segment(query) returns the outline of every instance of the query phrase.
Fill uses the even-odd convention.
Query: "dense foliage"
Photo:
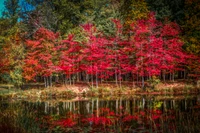
[[[197,0],[185,0],[185,3],[181,1],[174,2],[170,1],[156,1],[146,0],[139,1],[135,0],[126,2],[122,0],[105,0],[101,1],[95,0],[51,0],[47,1],[43,0],[5,0],[5,10],[0,20],[0,25],[1,29],[0,34],[0,81],[14,84],[19,88],[23,83],[32,81],[37,82],[45,82],[45,87],[52,86],[52,82],[74,83],[78,81],[83,81],[88,83],[89,85],[98,87],[99,82],[110,81],[115,81],[116,85],[121,87],[121,81],[134,81],[144,89],[145,81],[153,81],[152,79],[158,78],[163,81],[178,78],[198,79],[200,75],[199,34],[198,16],[200,11],[198,4],[194,7]]]

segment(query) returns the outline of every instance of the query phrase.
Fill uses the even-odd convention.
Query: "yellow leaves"
[[[193,37],[192,38],[191,36],[190,41],[193,43],[197,42],[197,39]]]
[[[125,19],[125,26],[128,26],[134,22],[140,19],[146,19],[148,17],[149,11],[147,5],[147,4],[144,0],[136,1],[138,0],[133,0],[131,5],[130,6],[130,11],[128,11],[128,13]]]
[[[186,49],[187,51],[196,55],[200,55],[200,36],[199,38],[200,32],[200,23],[199,19],[200,13],[200,1],[198,0],[186,0],[185,3],[185,20],[183,26],[182,26],[184,30],[184,39],[186,43]]]

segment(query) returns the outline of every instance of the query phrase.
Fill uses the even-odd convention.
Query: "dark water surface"
[[[72,133],[111,133],[183,133],[200,133],[200,96],[171,96],[167,97],[161,96],[144,96],[132,97],[122,96],[124,97],[106,98],[79,98],[72,100],[61,99],[37,100],[21,100],[1,101],[0,106],[0,133],[63,133],[67,132]]]

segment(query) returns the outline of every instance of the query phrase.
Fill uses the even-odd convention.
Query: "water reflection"
[[[82,100],[76,100],[72,101],[66,100],[53,100],[32,102],[28,101],[1,102],[1,122],[12,122],[12,121],[5,121],[5,117],[15,117],[13,119],[13,126],[12,124],[9,126],[20,127],[24,129],[19,131],[40,132],[164,132],[162,133],[169,132],[200,132],[200,128],[197,126],[200,121],[200,110],[199,97],[197,96],[192,97],[188,98],[181,97],[170,99],[160,99],[156,97],[150,97],[142,96],[138,98],[125,98],[121,97],[113,99],[109,99],[105,100],[100,98],[94,98]],[[36,126],[33,129],[28,126],[23,126],[28,124]],[[0,126],[0,130],[5,130],[5,126]],[[11,114],[7,116],[8,110]],[[16,129],[15,131],[17,132],[20,130]],[[12,113],[16,115],[12,116],[12,114]]]
[[[173,109],[183,111],[187,111],[192,107],[198,104],[200,104],[198,100],[199,99],[197,96],[196,98],[192,98],[188,99],[187,98],[183,99],[165,100],[156,100],[153,98],[148,99],[144,98],[136,99],[137,98],[127,99],[120,98],[112,100],[103,100],[99,98],[91,98],[90,100],[76,101],[58,101],[54,100],[44,101],[32,102],[22,101],[22,105],[23,105],[29,108],[34,107],[34,109],[38,110],[38,109],[45,114],[53,114],[62,115],[67,112],[72,112],[76,111],[78,113],[85,115],[90,114],[94,112],[94,110],[97,110],[97,114],[100,108],[109,108],[117,113],[121,112],[117,112],[122,108],[127,112],[131,114],[135,113],[134,112],[134,109],[137,108],[141,110],[146,109],[153,109],[158,108],[164,111],[171,109]]]

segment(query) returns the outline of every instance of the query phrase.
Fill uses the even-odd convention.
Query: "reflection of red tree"
[[[124,122],[128,122],[134,120],[138,120],[140,118],[137,116],[128,115],[124,117],[122,121]]]
[[[66,118],[54,121],[55,120],[49,119],[50,121],[51,129],[52,129],[58,126],[63,130],[70,128],[76,129],[84,127],[84,128],[88,127],[92,128],[89,130],[94,131],[99,131],[102,129],[107,132],[112,131],[117,127],[123,132],[126,132],[133,128],[138,130],[139,131],[144,130],[139,128],[141,125],[146,129],[150,129],[150,128],[155,131],[159,131],[163,125],[162,124],[166,122],[167,122],[173,126],[169,127],[171,131],[175,131],[174,118],[175,120],[174,112],[169,112],[163,113],[161,110],[157,109],[146,109],[140,110],[139,108],[135,109],[134,115],[131,114],[125,111],[125,108],[120,109],[119,108],[118,113],[116,113],[108,108],[98,108],[100,109],[94,111],[92,115],[88,115],[84,116],[83,117],[76,113],[70,112],[66,114]]]
[[[107,125],[112,125],[112,122],[110,118],[102,117],[98,117],[94,116],[90,118],[83,119],[82,122],[84,122],[88,123],[92,125],[106,125],[109,126]]]
[[[54,125],[56,126],[67,127],[71,127],[75,125],[76,125],[76,121],[75,123],[71,118],[66,118],[68,119],[57,120],[59,121],[54,121]]]

